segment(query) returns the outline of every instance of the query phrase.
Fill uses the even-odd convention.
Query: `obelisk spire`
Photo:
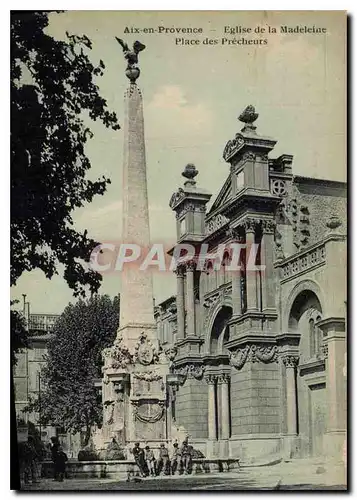
[[[141,72],[137,66],[138,60],[138,53],[146,47],[139,42],[135,42],[131,51],[122,40],[117,39],[123,48],[125,58],[128,64],[125,72],[130,81],[129,86],[124,95],[125,105],[124,136],[123,193],[123,221],[122,242],[128,244],[135,244],[140,247],[141,255],[149,250],[150,242],[145,145],[143,107],[141,92],[135,83]],[[120,319],[119,334],[130,344],[136,341],[143,331],[154,340],[156,339],[156,327],[154,317],[153,292],[152,275],[150,270],[139,270],[140,262],[135,262],[124,265],[121,275]]]

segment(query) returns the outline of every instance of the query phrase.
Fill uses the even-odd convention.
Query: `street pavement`
[[[314,462],[295,460],[291,462],[278,464],[273,466],[251,467],[242,467],[240,471],[182,476],[167,476],[152,478],[145,478],[137,482],[129,482],[113,478],[103,479],[96,478],[84,479],[66,479],[61,483],[48,479],[42,479],[40,483],[24,486],[23,489],[32,491],[36,490],[49,491],[111,491],[115,490],[128,491],[200,491],[212,491],[267,490],[346,490],[346,482],[344,466],[340,464],[321,464]]]

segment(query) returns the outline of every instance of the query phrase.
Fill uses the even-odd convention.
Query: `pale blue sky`
[[[144,104],[149,198],[152,241],[169,241],[175,239],[175,218],[168,205],[171,195],[182,183],[181,173],[186,163],[194,162],[199,171],[198,184],[216,195],[228,174],[228,166],[221,157],[225,144],[241,127],[236,117],[247,104],[254,104],[260,116],[257,123],[259,133],[271,136],[278,140],[273,156],[285,153],[294,155],[294,174],[345,181],[345,19],[343,13],[303,12],[262,13],[256,12],[95,12],[74,11],[52,16],[49,33],[61,39],[65,31],[80,34],[84,33],[93,41],[92,62],[103,60],[106,66],[105,75],[97,81],[101,91],[123,126],[123,95],[128,82],[124,74],[125,65],[120,47],[114,39],[115,35],[131,43],[137,38],[148,47],[140,56],[141,77],[138,82],[143,94]],[[95,135],[86,149],[92,163],[91,179],[106,174],[112,181],[106,194],[76,213],[74,219],[79,230],[87,229],[92,237],[101,241],[121,240],[121,187],[123,131],[113,132],[96,122],[90,125]],[[327,35],[267,35],[268,46],[208,46],[204,45],[185,47],[175,45],[175,34],[154,34],[124,35],[125,26],[148,27],[203,27],[203,35],[185,35],[203,41],[206,37],[222,39],[225,26],[275,26],[278,31],[281,24],[293,26],[299,24],[327,27]],[[26,292],[32,312],[59,313],[72,298],[71,291],[60,276],[48,281],[41,272],[35,271],[21,277],[11,295],[19,298]],[[175,292],[175,281],[172,275],[154,277],[154,294],[158,302]],[[101,293],[115,294],[120,291],[120,275],[116,273],[104,277]]]

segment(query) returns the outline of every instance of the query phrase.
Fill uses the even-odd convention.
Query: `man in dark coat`
[[[140,445],[137,441],[134,446],[132,452],[134,456],[134,459],[139,469],[140,474],[143,478],[144,477],[146,476],[145,471],[145,464],[144,451],[141,447],[140,449]]]
[[[64,478],[65,474],[66,463],[68,460],[67,455],[63,452],[63,448],[59,445],[55,458],[55,473],[58,481],[62,482]]]
[[[58,451],[59,445],[60,445],[57,437],[51,437],[51,455],[52,461],[54,465],[54,481],[57,481],[58,479],[56,471],[56,459]]]

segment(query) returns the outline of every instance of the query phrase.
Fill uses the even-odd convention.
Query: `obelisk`
[[[140,269],[140,262],[134,261],[130,263],[124,263],[121,274],[120,321],[117,337],[112,347],[103,350],[104,363],[102,385],[103,413],[103,424],[101,432],[101,440],[104,447],[113,437],[127,449],[127,456],[134,442],[143,440],[154,445],[167,437],[167,401],[166,378],[169,372],[168,361],[159,344],[154,314],[152,275],[149,269]],[[127,62],[126,75],[131,81],[125,93],[124,150],[123,181],[123,222],[122,245],[132,245],[131,252],[138,252],[142,255],[149,250],[150,240],[143,112],[142,96],[136,82],[140,74],[138,66],[138,53],[146,47],[139,42],[135,42],[131,51],[121,39],[116,40],[122,45]]]
[[[150,248],[150,238],[147,183],[143,107],[142,96],[136,82],[140,74],[138,66],[138,52],[146,47],[135,41],[132,52],[123,41],[124,56],[128,62],[126,74],[130,81],[129,86],[124,95],[125,112],[124,131],[123,195],[123,220],[122,243],[137,245],[141,258]],[[134,262],[124,264],[121,276],[120,317],[120,327],[118,332],[128,347],[137,341],[143,330],[153,343],[157,339],[154,315],[152,274],[149,268],[145,270],[140,270],[140,259]],[[136,252],[136,249],[128,249],[126,253]]]

